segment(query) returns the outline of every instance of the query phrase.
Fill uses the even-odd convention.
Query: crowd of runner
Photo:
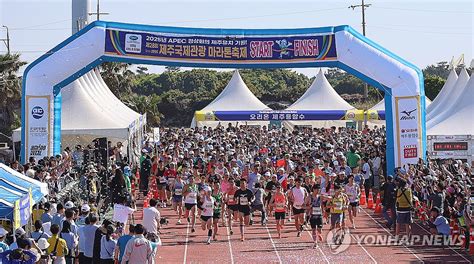
[[[449,221],[456,221],[468,238],[471,219],[469,202],[472,172],[469,164],[451,160],[429,160],[387,172],[385,157],[386,145],[384,128],[365,129],[361,131],[347,128],[302,128],[294,130],[228,126],[215,128],[180,129],[170,128],[161,130],[159,144],[144,143],[140,160],[129,162],[120,145],[107,149],[111,164],[109,168],[85,160],[81,147],[41,161],[30,160],[29,164],[12,163],[12,167],[38,180],[49,183],[53,194],[60,193],[59,179],[68,176],[79,180],[79,197],[53,195],[37,207],[33,219],[34,229],[17,229],[13,233],[0,228],[0,249],[3,263],[18,263],[11,260],[20,257],[43,263],[107,263],[152,263],[161,244],[160,233],[161,224],[169,221],[168,226],[184,224],[189,225],[191,232],[207,232],[206,244],[223,238],[221,228],[228,228],[230,236],[238,235],[244,242],[247,225],[275,223],[274,237],[280,237],[290,221],[298,238],[303,230],[311,230],[315,248],[323,242],[322,227],[336,231],[333,243],[341,243],[345,230],[356,229],[355,219],[358,213],[361,196],[380,195],[387,227],[394,228],[394,235],[411,233],[410,227],[414,217],[427,223],[434,234],[449,235]],[[136,209],[136,200],[146,201],[142,219],[138,221],[130,217]],[[161,218],[161,210],[176,210],[176,218],[168,219]]]

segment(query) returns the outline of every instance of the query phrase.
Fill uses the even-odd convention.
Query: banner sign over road
[[[341,110],[300,110],[296,111],[208,111],[195,111],[195,121],[299,121],[322,120],[348,120],[363,121],[365,114],[371,120],[375,120],[379,119],[376,110],[374,114],[368,114],[362,110],[347,110],[349,111]]]
[[[164,61],[194,62],[199,61],[226,63],[250,62],[286,62],[310,62],[337,59],[334,33],[321,35],[317,34],[285,36],[272,35],[254,36],[239,36],[235,35],[227,36],[221,36],[176,34],[162,33],[127,31],[111,29],[106,30],[105,53],[109,55],[134,57]]]

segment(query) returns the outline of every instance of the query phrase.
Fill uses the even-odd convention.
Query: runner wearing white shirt
[[[143,210],[143,222],[142,220],[143,225],[148,233],[153,233],[158,234],[159,227],[160,223],[160,213],[156,207],[157,203],[158,204],[157,200],[153,199],[150,199],[150,207],[147,208]]]
[[[215,203],[215,199],[211,195],[212,190],[211,187],[207,186],[203,189],[204,193],[204,194],[202,198],[203,204],[202,202],[201,220],[202,220],[201,224],[202,230],[208,230],[208,235],[207,244],[210,244],[212,235],[213,222],[213,218]]]
[[[301,237],[301,231],[303,230],[304,216],[305,211],[304,207],[306,199],[308,195],[308,194],[305,188],[301,186],[302,182],[301,178],[298,177],[295,181],[295,187],[291,190],[289,198],[289,201],[293,204],[292,209],[293,214],[295,219],[295,227],[297,231],[297,237]]]
[[[354,183],[354,177],[352,174],[348,176],[348,181],[349,181],[345,186],[345,192],[347,195],[349,199],[349,207],[348,209],[349,219],[351,223],[353,228],[355,229],[355,225],[354,218],[356,217],[357,213],[357,208],[359,204],[360,190],[359,186],[358,185]]]
[[[190,220],[190,212],[191,214],[191,233],[195,232],[196,211],[198,188],[197,184],[194,183],[194,177],[189,175],[188,179],[189,183],[183,187],[183,194],[185,198],[184,202],[185,204],[185,216],[188,220],[188,223]]]

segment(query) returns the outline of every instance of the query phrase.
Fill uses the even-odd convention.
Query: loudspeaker
[[[94,157],[96,162],[107,168],[108,166],[108,148],[107,139],[108,138],[104,137],[102,138],[98,138],[94,139],[94,144],[95,148],[94,153]]]

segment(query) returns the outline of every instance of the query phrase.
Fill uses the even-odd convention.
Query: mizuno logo
[[[407,111],[407,110],[400,112],[405,115],[401,117],[400,120],[412,120],[416,118],[415,116],[411,116],[411,114],[417,110],[416,108],[410,111]]]

